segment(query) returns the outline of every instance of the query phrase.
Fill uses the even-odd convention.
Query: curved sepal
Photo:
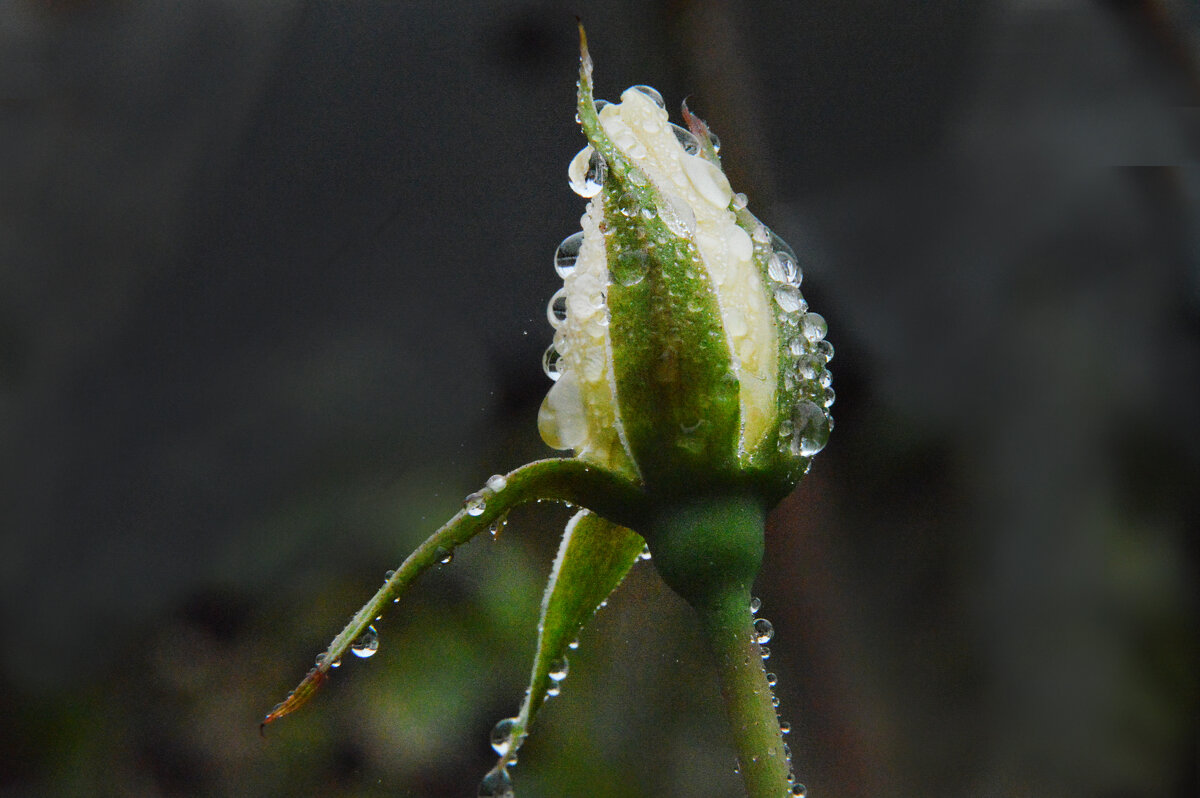
[[[568,649],[582,627],[623,580],[644,549],[645,543],[638,534],[587,511],[581,511],[571,518],[566,527],[543,599],[536,652],[528,689],[518,716],[500,721],[493,735],[493,745],[501,756],[496,768],[502,771],[513,760],[529,729],[538,710],[566,674]]]
[[[503,518],[514,506],[538,500],[559,501],[592,508],[631,523],[643,513],[644,495],[625,478],[593,465],[573,458],[538,460],[521,467],[502,477],[493,477],[480,492],[471,494],[460,511],[416,549],[386,580],[373,596],[334,639],[299,685],[262,720],[264,726],[294,711],[307,702],[328,677],[329,672],[368,630],[371,625],[420,574],[446,560],[456,547]]]

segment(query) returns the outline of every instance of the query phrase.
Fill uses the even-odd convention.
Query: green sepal
[[[673,494],[693,489],[699,484],[723,484],[738,473],[739,391],[715,293],[692,236],[680,234],[663,219],[674,211],[642,170],[632,163],[604,132],[595,108],[591,76],[591,62],[584,43],[581,62],[577,113],[586,137],[608,166],[602,194],[607,258],[611,280],[608,289],[609,326],[618,408],[629,450],[648,489]]]
[[[574,458],[552,458],[527,464],[505,475],[503,489],[495,490],[486,487],[479,493],[484,502],[477,515],[463,508],[407,557],[334,639],[297,687],[265,716],[261,725],[265,726],[298,709],[310,699],[329,676],[330,671],[368,628],[418,576],[446,559],[456,547],[503,518],[514,506],[538,500],[558,501],[594,508],[608,517],[634,524],[644,517],[646,504],[644,494],[624,477]]]
[[[645,542],[638,534],[585,510],[574,515],[567,524],[543,599],[536,652],[529,685],[521,708],[509,730],[507,750],[501,756],[497,768],[503,768],[514,758],[553,683],[550,674],[561,661],[565,661],[569,647],[583,626],[622,581],[645,547]]]

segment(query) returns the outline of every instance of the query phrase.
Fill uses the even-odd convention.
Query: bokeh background
[[[773,516],[759,594],[777,633],[771,656],[797,771],[815,798],[878,796],[1194,797],[1197,793],[1197,549],[1200,526],[1200,12],[1192,0],[778,1],[669,0],[592,3],[327,0],[6,0],[0,4],[0,681],[0,796],[471,796],[492,760],[487,731],[518,707],[531,658],[540,593],[567,512],[543,506],[516,513],[500,538],[468,544],[379,623],[382,647],[373,660],[348,662],[308,708],[258,736],[258,724],[384,575],[489,475],[545,454],[535,430],[556,243],[576,228],[583,203],[566,187],[566,163],[584,142],[573,122],[577,12],[588,23],[600,97],[648,82],[712,123],[736,189],[801,255],[808,301],[830,321],[838,428],[804,484]],[[548,704],[514,774],[521,797],[739,795],[715,681],[687,608],[641,563],[584,635],[561,696]]]

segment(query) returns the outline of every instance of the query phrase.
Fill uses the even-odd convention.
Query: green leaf
[[[585,510],[574,515],[567,524],[543,599],[536,655],[526,696],[519,714],[508,729],[507,748],[501,756],[497,770],[503,770],[521,745],[537,712],[545,701],[550,687],[556,682],[550,675],[563,667],[569,645],[577,636],[581,628],[622,581],[645,547],[643,539],[636,533]]]

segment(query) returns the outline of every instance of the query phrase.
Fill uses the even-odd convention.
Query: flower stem
[[[766,508],[761,500],[745,493],[721,496],[687,497],[667,504],[655,515],[645,534],[657,569],[667,583],[695,608],[716,662],[740,770],[749,798],[781,798],[789,793],[789,765],[754,626],[754,617],[750,610],[750,588],[762,563]]]
[[[724,601],[698,609],[703,629],[716,660],[726,709],[744,783],[749,798],[779,798],[788,794],[790,766],[786,755],[771,688],[768,684],[759,645],[755,638],[752,615],[749,610],[749,590],[730,592]]]

